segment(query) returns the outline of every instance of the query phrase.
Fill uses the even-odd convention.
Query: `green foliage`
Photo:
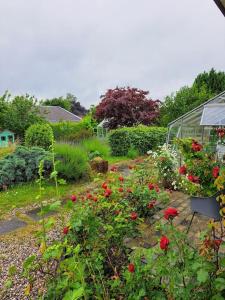
[[[43,118],[39,115],[39,111],[37,105],[37,100],[33,97],[28,95],[22,96],[16,96],[13,98],[11,98],[10,94],[6,93],[0,99],[0,103],[2,107],[0,110],[0,128],[6,128],[14,132],[16,136],[23,140],[25,132],[32,124],[44,122]]]
[[[44,166],[45,174],[49,173],[51,169],[51,160],[49,156],[49,152],[48,152],[41,148],[36,147],[28,148],[22,146],[18,146],[15,151],[15,152],[7,156],[0,161],[0,189],[14,185],[20,183],[27,182],[35,180],[38,176],[38,170],[40,161],[44,159]]]
[[[66,122],[52,123],[51,126],[53,130],[55,140],[57,141],[72,142],[78,142],[85,139],[92,137],[94,135],[94,131],[92,127],[92,120],[87,116],[79,122]]]
[[[71,111],[71,109],[72,103],[67,98],[63,98],[61,95],[61,97],[49,99],[47,99],[41,102],[42,105],[47,106],[58,106],[63,108],[69,111]]]
[[[126,127],[114,130],[110,133],[109,137],[109,141],[113,155],[118,156],[128,155],[127,154],[130,148],[134,148],[141,154],[146,154],[148,150],[154,149],[158,146],[165,143],[167,130],[166,128],[158,127],[149,127],[141,125],[135,127]]]
[[[79,145],[80,147],[84,149],[88,156],[90,156],[90,154],[96,152],[96,150],[99,154],[99,156],[105,159],[107,159],[110,155],[110,148],[107,142],[99,139],[97,138],[89,138],[91,139],[83,140]]]
[[[184,114],[211,98],[214,94],[213,93],[208,91],[205,86],[199,87],[198,89],[195,85],[191,87],[185,86],[181,88],[177,91],[177,92],[166,97],[165,100],[162,105],[160,111],[160,124],[163,126],[167,126],[169,122],[173,121],[174,120]]]
[[[76,181],[82,179],[89,178],[89,170],[87,154],[81,148],[66,144],[56,144],[55,147],[56,157],[58,160],[58,162],[56,166],[56,169],[59,175],[60,176],[65,179],[70,180]]]
[[[208,72],[204,72],[199,74],[196,78],[193,85],[197,87],[199,90],[203,87],[201,86],[205,86],[208,91],[216,95],[224,91],[225,91],[225,72],[219,71],[218,72],[213,69],[213,68]]]
[[[27,130],[25,134],[25,145],[28,147],[37,146],[45,149],[48,150],[52,142],[53,138],[53,132],[51,126],[47,124],[33,124],[35,125],[31,125]]]

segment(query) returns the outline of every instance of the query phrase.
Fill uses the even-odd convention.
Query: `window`
[[[6,141],[6,137],[5,136],[1,136],[1,141]]]

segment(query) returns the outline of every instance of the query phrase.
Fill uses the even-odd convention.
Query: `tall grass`
[[[97,138],[90,138],[92,139],[83,140],[79,145],[79,147],[83,148],[84,150],[87,154],[88,155],[93,152],[99,152],[100,156],[104,159],[108,159],[110,155],[110,148],[107,142],[108,141],[101,140]]]
[[[57,164],[56,168],[60,176],[68,180],[72,181],[72,180],[76,181],[82,179],[87,179],[89,176],[89,169],[87,153],[83,151],[84,150],[80,147],[67,144],[56,144],[55,146],[56,156],[59,160]]]

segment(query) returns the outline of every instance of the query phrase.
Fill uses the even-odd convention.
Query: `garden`
[[[147,93],[136,89],[117,89],[106,92],[97,108],[92,110],[78,123],[62,122],[52,124],[45,122],[37,115],[33,124],[23,124],[17,134],[21,140],[0,149],[0,214],[2,228],[12,220],[18,220],[24,225],[0,236],[1,254],[1,270],[0,293],[1,299],[104,299],[129,300],[172,299],[225,299],[225,243],[224,239],[225,213],[225,167],[223,158],[218,158],[211,148],[191,138],[175,139],[172,145],[166,145],[167,128],[159,126],[160,103],[146,98]],[[107,118],[108,130],[104,138],[96,136],[98,123]],[[13,111],[17,99],[10,102],[5,95],[2,101],[7,112]],[[225,137],[225,130],[217,127],[214,132],[215,140],[222,142]],[[0,116],[0,121],[11,130],[10,124]],[[33,99],[21,99],[26,103],[32,103]]]

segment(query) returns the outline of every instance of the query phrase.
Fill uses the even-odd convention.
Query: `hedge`
[[[157,146],[161,145],[166,142],[167,129],[163,127],[151,127],[140,125],[136,127],[125,127],[114,130],[110,132],[109,137],[109,142],[111,147],[112,155],[117,156],[126,156],[130,148],[137,149],[140,155],[145,154],[150,150],[157,148]]]
[[[51,126],[53,131],[54,137],[56,141],[71,142],[78,142],[81,140],[91,137],[94,133],[92,128],[88,126],[87,122],[81,121],[77,122],[63,121],[64,122],[52,123]]]

